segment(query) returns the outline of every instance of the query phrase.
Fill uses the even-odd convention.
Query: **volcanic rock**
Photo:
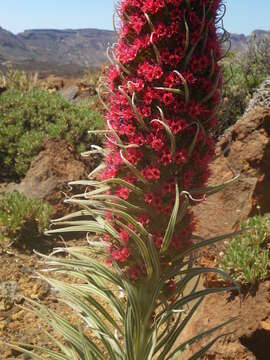
[[[225,134],[218,144],[216,153],[217,157],[211,165],[211,170],[212,174],[209,183],[212,186],[223,183],[238,174],[240,175],[239,179],[221,191],[208,197],[204,202],[194,208],[195,215],[198,220],[197,233],[203,236],[214,236],[218,234],[222,234],[239,228],[240,223],[250,216],[260,213],[261,215],[270,211],[270,108],[263,108],[257,107],[237,121]]]
[[[59,92],[66,100],[71,101],[75,99],[78,96],[79,90],[78,86],[74,85],[72,85],[61,89]]]
[[[212,237],[237,230],[242,222],[254,214],[270,212],[270,108],[257,107],[246,114],[229,129],[218,143],[216,151],[217,157],[211,165],[212,174],[209,182],[211,186],[222,183],[239,174],[239,179],[227,187],[208,198],[198,206],[193,209],[198,220],[197,233],[206,238]],[[206,297],[188,325],[178,343],[179,344],[200,333],[208,330],[233,318],[237,319],[225,327],[213,333],[212,338],[222,334],[228,334],[224,337],[221,337],[205,355],[204,360],[230,360],[241,359],[246,360],[269,359],[270,350],[270,282],[266,281],[251,289],[241,298],[237,293],[212,294]],[[204,250],[199,261],[200,265],[208,267],[216,267],[218,263],[219,244],[216,250],[208,248]],[[189,359],[194,352],[198,351],[210,341],[211,336],[192,346],[184,353],[183,360]],[[209,287],[221,287],[225,285],[215,276],[209,276],[200,284]]]
[[[205,360],[244,360],[269,359],[270,349],[270,333],[269,329],[270,319],[270,308],[269,304],[270,290],[270,283],[267,281],[260,285],[255,294],[247,296],[240,300],[239,296],[233,297],[226,293],[220,295],[212,294],[206,297],[192,320],[188,325],[183,336],[179,341],[179,344],[196,335],[223,323],[228,322],[226,326],[219,329],[210,336],[206,337],[197,344],[193,345],[186,351],[181,359],[184,360],[190,359],[192,354],[198,351],[210,341],[217,336],[224,335],[214,344],[203,358]]]
[[[16,190],[25,193],[29,198],[38,197],[47,201],[53,206],[53,212],[52,216],[61,216],[65,213],[68,213],[70,209],[67,205],[63,203],[64,197],[64,193],[68,191],[68,182],[87,178],[88,172],[86,165],[80,160],[79,156],[73,146],[72,146],[64,140],[50,140],[45,143],[44,150],[33,160],[29,169],[25,177],[20,184],[11,184],[7,186],[6,191],[11,191]]]

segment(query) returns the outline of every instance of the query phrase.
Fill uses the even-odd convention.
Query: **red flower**
[[[175,156],[175,162],[178,164],[182,164],[186,162],[187,158],[187,150],[183,149],[185,150],[180,150],[176,151]]]
[[[146,23],[146,18],[142,16],[139,14],[129,15],[129,24],[131,29],[132,29],[138,34],[140,33],[143,27]]]
[[[174,182],[166,182],[162,187],[161,192],[163,196],[165,196],[174,192],[175,190],[175,186]]]
[[[139,65],[138,68],[137,74],[140,76],[141,76],[150,82],[154,80],[159,79],[163,74],[162,68],[158,65],[153,65],[146,61],[145,62]]]
[[[143,226],[144,224],[144,226],[149,225],[150,221],[150,217],[148,215],[144,214],[140,215],[137,219],[139,223],[140,222]]]
[[[194,76],[192,72],[183,72],[182,74],[188,84],[194,84],[196,82],[196,78]]]
[[[160,151],[164,145],[164,142],[163,137],[158,136],[154,135],[156,136],[151,136],[151,147],[156,151]]]
[[[157,168],[151,167],[149,167],[142,170],[142,175],[148,180],[152,180],[156,181],[160,179],[160,170]]]
[[[221,56],[221,50],[218,40],[216,25],[217,9],[221,1],[217,0],[120,0],[119,9],[122,22],[119,41],[113,48],[115,63],[108,72],[107,85],[115,95],[109,96],[108,129],[113,128],[117,135],[111,132],[106,143],[110,152],[105,158],[106,168],[100,178],[105,179],[116,177],[129,182],[143,191],[130,190],[123,185],[111,187],[111,194],[128,201],[142,209],[142,213],[133,215],[138,223],[142,224],[148,232],[152,233],[155,246],[160,249],[175,199],[176,181],[180,191],[204,186],[209,176],[209,165],[214,153],[214,142],[212,138],[212,128],[216,123],[215,109],[220,97],[221,79],[217,85],[217,89],[213,92],[220,69],[218,63]],[[137,256],[134,242],[130,248],[125,246],[130,240],[127,232],[115,225],[115,230],[121,234],[119,242],[109,236],[106,240],[111,246],[111,259],[118,262],[132,281],[146,275],[143,260]],[[160,256],[161,268],[167,269],[171,260],[177,253],[185,250],[191,243],[191,234],[194,228],[191,212],[187,212],[182,222],[176,225],[175,232],[165,257]],[[163,123],[167,124],[174,136],[175,150],[173,157],[171,151],[172,139]],[[127,164],[120,155],[120,148],[124,156],[132,165]],[[119,218],[110,214],[110,224]],[[173,283],[168,283],[168,287],[174,291]],[[135,227],[127,223],[131,230],[136,231]],[[193,150],[190,146],[196,139]],[[147,20],[146,14],[150,17],[151,23]],[[180,195],[180,204],[184,199]],[[212,97],[206,97],[211,92]],[[163,122],[151,121],[157,119]],[[203,124],[204,131],[200,130]],[[200,129],[196,138],[197,129]]]
[[[165,105],[171,105],[174,101],[174,97],[172,93],[165,93],[162,98],[163,101]]]
[[[124,247],[120,249],[111,249],[111,255],[113,259],[120,262],[120,263],[124,263],[129,258],[131,254],[129,249],[125,247]]]
[[[129,235],[127,231],[123,229],[120,231],[120,237],[122,241],[123,239],[123,242],[128,243],[129,239]]]
[[[163,236],[161,235],[158,235],[154,236],[153,240],[156,247],[157,248],[159,249],[161,247],[163,240]]]
[[[195,118],[200,116],[201,114],[201,104],[195,101],[191,101],[189,107],[189,114],[191,118]]]
[[[184,0],[166,0],[166,3],[169,4],[176,6],[180,6]],[[173,12],[174,11],[177,9],[173,8]]]
[[[139,275],[139,271],[137,267],[129,267],[126,272],[127,272],[128,277],[132,280],[134,280],[134,281],[138,279]]]
[[[159,23],[159,24],[155,26],[155,32],[154,30],[152,41],[155,43],[161,39],[167,36],[167,28],[165,24],[163,23]]]
[[[120,187],[116,194],[121,198],[126,200],[126,198],[127,200],[131,191],[130,189],[122,187]]]
[[[166,166],[170,164],[172,162],[171,153],[167,150],[168,151],[163,151],[160,158],[159,158],[158,162],[164,166]]]
[[[142,10],[145,12],[150,12],[148,13],[154,14],[161,10],[165,5],[165,1],[163,0],[146,0],[145,2],[144,0],[144,5],[142,6]]]
[[[170,120],[169,123],[170,128],[173,134],[176,135],[185,128],[186,124],[184,120],[183,119],[180,119],[176,120]]]
[[[128,149],[128,151],[126,155],[127,160],[133,164],[135,164],[141,160],[143,155],[141,150],[137,148],[130,148],[132,149]]]
[[[154,199],[154,195],[150,193],[146,193],[144,197],[145,203],[149,205],[153,203]]]

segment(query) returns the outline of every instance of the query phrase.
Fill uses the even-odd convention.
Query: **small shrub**
[[[236,54],[231,54],[229,58],[223,61],[223,65],[224,77],[229,80],[224,84],[223,91],[223,103],[221,109],[221,114],[222,121],[220,122],[222,129],[219,129],[221,133],[236,122],[239,117],[243,114],[248,104],[251,94],[250,90],[247,85],[244,79],[244,76],[241,65],[236,59]]]
[[[270,214],[263,216],[256,216],[249,219],[243,224],[242,229],[245,230],[244,234],[237,236],[230,242],[225,254],[221,261],[221,268],[230,273],[233,278],[243,284],[251,284],[253,285],[265,279],[269,272],[269,251],[270,229]]]
[[[8,90],[0,96],[0,159],[1,173],[0,177],[7,178],[20,178],[25,174],[32,160],[41,150],[46,139],[65,139],[76,146],[78,152],[90,149],[92,135],[88,134],[88,130],[98,129],[103,127],[103,119],[99,112],[89,109],[88,103],[78,104],[72,104],[67,101],[57,93],[49,93],[46,91],[35,88],[32,92],[23,93],[18,90]]]
[[[49,204],[37,198],[31,199],[27,198],[25,194],[14,191],[15,192],[6,193],[0,200],[0,224],[3,229],[3,235],[12,241],[18,244],[24,243],[35,240],[42,236],[50,221],[51,207]]]
[[[269,66],[270,58],[270,52],[269,48],[270,44],[270,37],[268,34],[258,38],[255,32],[249,40],[248,45],[247,51],[240,56],[240,62],[242,66],[242,69],[247,86],[251,94],[257,86],[270,74],[270,64]]]
[[[223,104],[221,108],[220,115],[221,118],[220,125],[216,131],[216,135],[219,136],[229,127],[235,123],[238,119],[244,113],[253,94],[259,86],[266,78],[270,73],[270,35],[257,39],[255,35],[250,38],[246,51],[241,53],[235,53],[231,52],[229,56],[223,61],[223,71],[225,79],[229,79],[231,80],[224,83],[223,90]]]
[[[38,73],[28,73],[24,71],[17,69],[13,69],[13,67],[9,66],[6,72],[0,72],[0,87],[4,87],[8,89],[14,89],[22,91],[30,91],[34,89],[42,86],[39,82],[39,78]]]

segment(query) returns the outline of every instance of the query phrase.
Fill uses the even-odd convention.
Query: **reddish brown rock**
[[[270,309],[269,305],[270,295],[270,283],[267,281],[260,285],[255,294],[249,294],[240,300],[238,295],[234,297],[227,293],[220,295],[213,294],[207,297],[199,308],[192,322],[188,324],[184,336],[179,340],[179,344],[199,333],[210,329],[231,319],[235,318],[235,321],[231,322],[226,326],[216,331],[213,335],[194,345],[190,349],[186,351],[181,359],[186,360],[193,354],[215,337],[222,334],[229,334],[221,338],[207,353],[203,360],[244,360],[269,359],[270,349],[270,333],[269,328]]]
[[[198,219],[197,233],[206,237],[222,234],[238,229],[241,222],[254,214],[270,212],[270,109],[264,108],[256,108],[238,121],[235,125],[228,130],[217,146],[217,157],[211,166],[212,174],[209,185],[221,184],[239,172],[240,176],[238,181],[214,195],[210,196],[206,201],[193,209]],[[185,330],[184,338],[179,339],[179,343],[193,336],[238,315],[238,320],[213,335],[229,332],[231,334],[219,340],[207,353],[204,359],[210,360],[243,360],[268,359],[270,352],[270,283],[266,280],[254,293],[248,292],[241,302],[238,295],[233,296],[227,293],[220,295],[211,295],[205,298],[201,306]],[[218,265],[218,259],[214,250],[206,249],[200,264],[211,267]],[[182,359],[188,359],[194,351],[198,351],[206,341],[191,347]],[[208,286],[223,286],[216,276],[208,278]]]
[[[47,201],[53,206],[53,217],[57,216],[61,216],[65,213],[69,213],[70,209],[67,205],[63,203],[64,197],[64,192],[68,192],[68,187],[67,182],[87,178],[88,170],[85,164],[80,159],[74,148],[64,140],[49,140],[45,145],[45,149],[33,160],[29,169],[25,177],[19,185],[9,185],[5,191],[17,190],[24,193],[31,198],[38,197]]]
[[[270,108],[255,108],[236,123],[224,136],[217,145],[217,157],[211,166],[212,175],[209,182],[210,185],[215,185],[226,181],[234,176],[233,172],[241,174],[239,180],[230,186],[214,195],[208,197],[206,201],[194,208],[195,213],[198,219],[198,225],[197,232],[204,236],[210,236],[227,232],[238,228],[240,223],[248,217],[259,212],[263,214],[270,211]]]

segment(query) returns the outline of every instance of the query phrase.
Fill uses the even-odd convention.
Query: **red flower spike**
[[[161,249],[163,238],[175,201],[175,183],[177,182],[180,192],[188,192],[192,189],[205,186],[209,176],[209,164],[214,155],[214,143],[211,132],[217,121],[215,113],[220,97],[221,80],[218,80],[220,69],[217,61],[222,57],[216,29],[217,11],[221,0],[120,0],[119,9],[122,24],[120,30],[119,42],[114,48],[114,54],[117,60],[116,65],[109,70],[107,84],[116,96],[111,96],[107,117],[110,131],[112,127],[119,138],[111,134],[108,141],[110,153],[105,157],[106,168],[102,175],[103,179],[120,178],[142,189],[142,194],[122,185],[113,186],[110,193],[141,208],[143,212],[131,214],[135,220],[153,235],[153,241],[158,251]],[[135,249],[132,238],[127,230],[118,227],[119,242],[112,238],[106,238],[111,244],[110,257],[122,267],[130,278],[135,281],[146,274],[142,268],[143,260]],[[160,256],[161,267],[166,270],[172,258],[192,244],[191,237],[194,226],[192,213],[189,209],[181,222],[176,225],[175,232],[165,256]],[[127,228],[137,231],[134,225],[126,223]],[[180,207],[185,199],[180,195]],[[168,286],[173,293],[173,281]],[[113,224],[113,215],[107,218]]]

